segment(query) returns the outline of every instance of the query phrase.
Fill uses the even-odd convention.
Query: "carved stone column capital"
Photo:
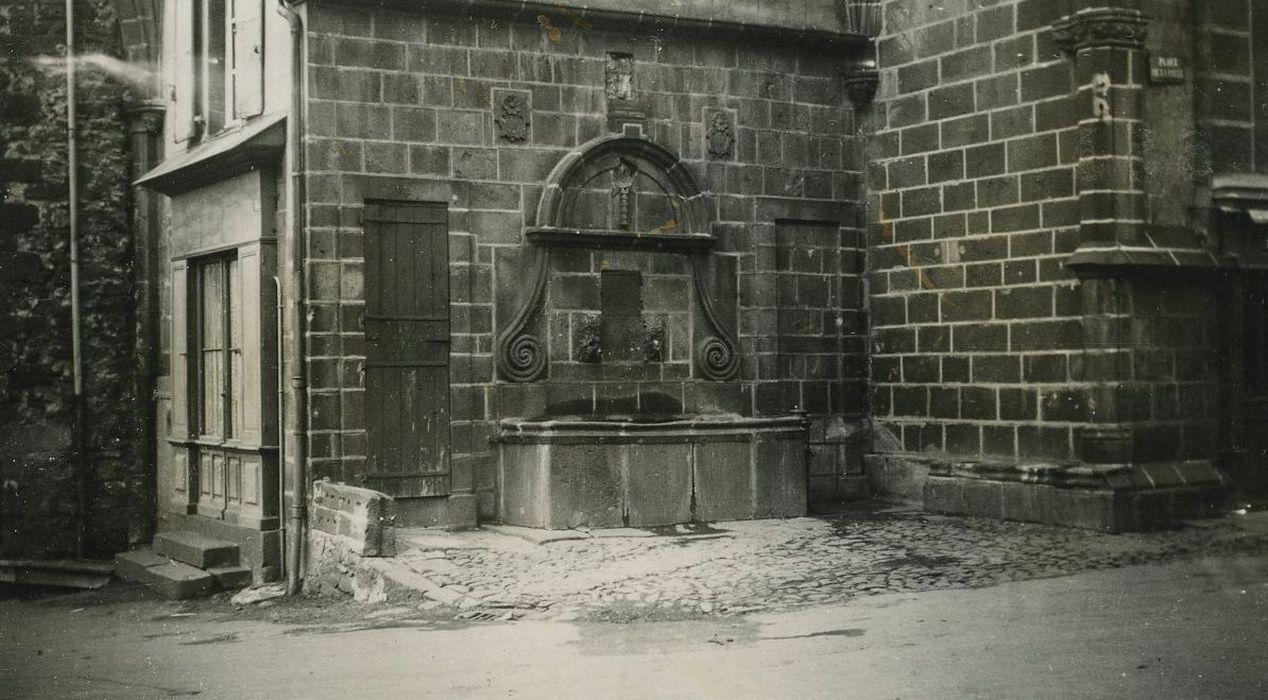
[[[1053,24],[1053,37],[1058,46],[1065,52],[1072,55],[1083,49],[1103,47],[1118,47],[1130,49],[1143,49],[1148,35],[1149,16],[1138,10],[1114,7],[1084,9]]]

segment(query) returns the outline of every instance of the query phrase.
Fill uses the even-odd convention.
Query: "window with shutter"
[[[173,10],[173,53],[171,62],[170,98],[172,102],[172,129],[176,142],[183,142],[195,137],[196,64],[195,55],[197,40],[195,13],[197,6],[188,0],[180,0],[172,4]]]
[[[226,82],[229,74],[227,68],[227,28],[226,0],[203,0],[202,6],[201,77],[199,82],[203,93],[199,117],[203,123],[204,134],[215,134],[223,130],[227,121]]]
[[[262,0],[233,0],[232,32],[233,88],[233,111],[236,118],[241,119],[257,115],[263,110],[263,39]]]
[[[263,112],[263,53],[264,47],[263,0],[173,0],[172,34],[174,51],[168,70],[173,130],[177,142],[197,140],[205,136],[213,136],[235,122],[258,115]]]

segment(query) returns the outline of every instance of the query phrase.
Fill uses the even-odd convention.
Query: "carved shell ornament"
[[[719,111],[711,114],[709,121],[709,130],[707,136],[709,153],[715,157],[724,158],[729,157],[732,153],[735,141],[734,133],[729,119],[725,113]]]
[[[500,130],[501,137],[509,141],[516,142],[525,141],[528,135],[529,119],[529,110],[527,102],[520,94],[511,93],[504,96],[500,101],[498,107],[498,113],[495,120]]]

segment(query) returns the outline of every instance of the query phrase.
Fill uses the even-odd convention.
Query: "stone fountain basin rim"
[[[662,415],[635,415],[622,414],[603,416],[567,416],[543,418],[509,418],[498,421],[498,442],[550,441],[576,439],[618,440],[622,438],[649,438],[660,437],[672,440],[683,440],[695,436],[750,436],[755,433],[802,433],[808,429],[807,419],[802,415],[787,415],[760,417],[748,417],[734,414]]]

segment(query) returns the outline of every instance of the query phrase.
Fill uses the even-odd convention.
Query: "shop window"
[[[173,104],[174,127],[177,141],[198,140],[205,136],[213,136],[235,123],[260,113],[263,107],[263,47],[262,0],[173,0],[175,58],[169,65],[169,87]]]
[[[196,384],[198,396],[195,418],[199,437],[226,440],[243,435],[243,312],[240,264],[237,258],[225,256],[199,261],[190,267],[193,274],[196,319],[192,323]]]

